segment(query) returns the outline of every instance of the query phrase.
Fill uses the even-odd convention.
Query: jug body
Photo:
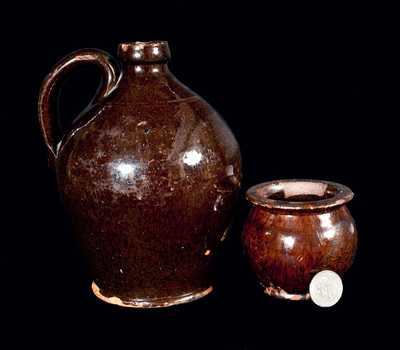
[[[76,122],[72,131],[65,135],[57,150],[55,164],[59,189],[66,209],[88,262],[93,277],[92,292],[105,301],[123,306],[140,307],[155,307],[168,306],[197,299],[209,293],[213,287],[214,255],[228,228],[241,179],[240,151],[234,136],[216,111],[200,97],[178,81],[168,69],[169,48],[166,42],[136,43],[120,44],[121,74],[105,97],[93,104]]]

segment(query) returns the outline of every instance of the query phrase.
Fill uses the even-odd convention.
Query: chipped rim
[[[329,181],[308,179],[282,179],[258,184],[249,188],[246,193],[246,199],[255,205],[272,209],[295,210],[311,210],[324,209],[342,205],[350,201],[354,195],[350,188],[341,184]],[[289,197],[297,195],[313,195],[322,196],[328,193],[332,197],[319,200],[301,201],[293,201],[269,198],[274,194],[279,192],[283,192],[285,197]]]

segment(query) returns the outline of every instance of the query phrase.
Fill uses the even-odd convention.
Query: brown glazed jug
[[[280,180],[263,183],[251,187],[247,192],[247,198],[253,205],[244,227],[243,242],[250,264],[266,293],[274,297],[291,300],[303,300],[309,298],[309,285],[314,275],[323,270],[331,270],[342,276],[351,265],[356,252],[358,236],[354,221],[346,205],[353,197],[352,191],[346,186],[336,183],[318,180],[293,180]]]
[[[241,181],[241,164],[239,147],[231,131],[216,111],[200,97],[177,80],[166,65],[170,57],[168,43],[164,41],[121,43],[118,49],[118,64],[105,52],[94,49],[79,50],[61,60],[44,80],[39,97],[39,119],[42,133],[48,149],[50,161],[56,171],[59,190],[93,277],[92,289],[95,295],[106,302],[122,306],[146,308],[168,306],[191,301],[207,295],[213,288],[214,255],[219,244],[224,238],[232,215],[232,210]],[[70,131],[64,134],[61,140],[56,140],[56,105],[52,99],[60,83],[68,72],[82,64],[94,64],[99,67],[103,77],[99,90],[90,104],[73,123]]]

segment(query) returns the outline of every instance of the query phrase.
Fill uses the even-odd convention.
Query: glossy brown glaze
[[[93,292],[105,301],[124,306],[145,307],[167,306],[196,299],[211,291],[214,254],[228,227],[241,179],[240,154],[237,142],[229,129],[216,111],[201,98],[178,81],[168,69],[169,50],[167,42],[121,43],[118,51],[121,64],[119,79],[114,79],[115,66],[100,64],[106,77],[104,86],[94,101],[76,122],[57,148],[47,123],[54,118],[46,114],[48,97],[41,97],[39,108],[45,140],[55,161],[59,187],[64,203],[91,267],[94,281]],[[43,86],[42,95],[50,94],[46,86],[53,86],[59,70],[70,62],[70,57],[59,63]]]
[[[348,187],[335,183],[315,180],[283,180],[264,183],[250,188],[247,193],[247,197],[254,205],[245,224],[243,236],[243,243],[252,268],[268,294],[278,297],[295,300],[307,299],[309,283],[316,273],[323,270],[332,270],[341,275],[351,266],[356,251],[357,241],[357,233],[354,222],[345,204],[354,196]]]

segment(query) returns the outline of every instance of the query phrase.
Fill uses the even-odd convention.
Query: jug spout
[[[142,64],[151,63],[160,63],[167,62],[171,56],[169,46],[167,41],[157,41],[141,42],[138,41],[134,42],[127,42],[119,44],[118,51],[118,56],[122,61],[138,63]]]

